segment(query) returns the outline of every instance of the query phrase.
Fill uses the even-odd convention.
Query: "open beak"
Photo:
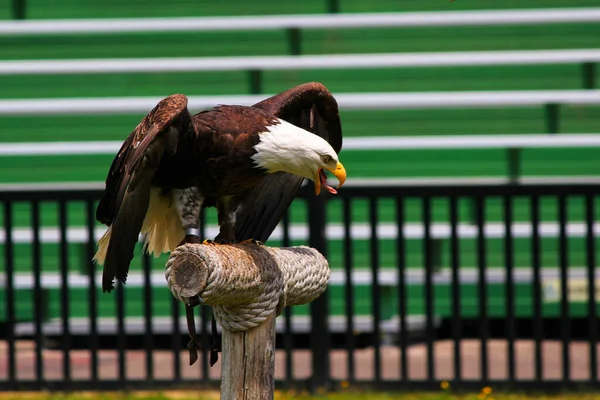
[[[316,176],[314,180],[315,188],[315,194],[319,196],[322,187],[323,187],[332,194],[336,194],[337,192],[335,189],[327,185],[327,178],[323,170],[320,167],[317,171]],[[339,182],[337,188],[340,188],[344,183],[346,179],[346,171],[343,165],[339,161],[335,169],[330,169],[328,168],[326,169],[335,175]]]

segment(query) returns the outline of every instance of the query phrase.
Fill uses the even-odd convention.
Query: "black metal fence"
[[[590,183],[492,184],[426,186],[361,186],[348,184],[335,198],[316,197],[303,187],[291,216],[286,217],[274,243],[283,246],[307,243],[327,255],[332,269],[330,289],[307,308],[287,310],[278,319],[277,381],[280,386],[331,387],[361,384],[386,389],[436,388],[446,380],[456,389],[488,385],[551,390],[557,388],[598,387],[598,324],[596,267],[600,185]],[[99,272],[91,262],[99,229],[94,220],[95,204],[102,190],[7,190],[1,192],[3,278],[0,282],[0,390],[147,389],[218,384],[219,366],[209,367],[207,350],[202,351],[199,363],[189,367],[185,348],[187,332],[181,306],[168,293],[158,260],[140,256],[139,275],[131,274],[127,285],[118,287],[114,294],[102,294],[97,285]],[[210,309],[198,309],[202,341],[208,349]],[[77,259],[86,265],[74,269]]]

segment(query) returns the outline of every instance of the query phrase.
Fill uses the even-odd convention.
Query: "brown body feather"
[[[161,101],[138,125],[125,141],[112,163],[106,182],[106,189],[97,209],[97,219],[110,227],[100,242],[96,262],[104,264],[103,279],[103,290],[112,291],[113,278],[125,282],[139,233],[145,234],[147,250],[156,254],[172,250],[185,236],[170,197],[171,190],[198,187],[204,198],[203,207],[216,205],[220,214],[237,209],[234,238],[239,241],[251,238],[266,241],[292,201],[296,191],[303,179],[287,173],[268,174],[263,170],[255,167],[252,157],[255,152],[254,146],[260,141],[260,133],[264,132],[280,118],[326,138],[338,153],[341,147],[341,128],[336,102],[325,87],[317,83],[309,83],[289,90],[250,107],[236,106],[221,106],[191,116],[187,108],[187,98],[183,95],[173,95]]]

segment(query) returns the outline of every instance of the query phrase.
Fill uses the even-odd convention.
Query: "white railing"
[[[600,134],[516,134],[514,135],[475,135],[453,136],[436,136],[430,135],[418,137],[414,136],[406,137],[352,137],[344,138],[343,150],[387,150],[430,149],[469,149],[484,148],[488,149],[501,148],[537,148],[568,147],[581,147],[600,146]]]
[[[423,224],[417,223],[404,224],[403,231],[405,239],[425,239],[425,228]],[[71,227],[67,229],[66,239],[68,243],[85,243],[88,239],[87,228],[81,227]],[[350,237],[355,240],[368,240],[371,236],[370,225],[366,223],[356,223],[351,226]],[[396,239],[398,232],[397,224],[391,223],[378,223],[377,228],[377,238],[382,239]],[[40,243],[60,243],[60,232],[58,228],[52,227],[44,227],[39,230]],[[435,223],[430,226],[430,234],[432,239],[447,239],[451,237],[451,226],[446,223]],[[503,223],[491,223],[484,224],[484,234],[486,238],[501,239],[505,237],[505,227]],[[14,228],[12,232],[12,242],[18,244],[31,243],[33,239],[33,230],[29,228]],[[533,228],[530,222],[519,222],[512,225],[512,234],[514,238],[530,238],[533,232]],[[307,240],[309,236],[309,225],[299,223],[290,225],[289,235],[292,240]],[[457,225],[457,236],[462,239],[473,239],[478,237],[478,227],[472,224],[463,223]],[[559,224],[555,222],[544,222],[539,225],[539,237],[558,237],[560,230]],[[566,225],[566,234],[570,237],[585,237],[587,230],[586,224],[582,222],[571,222]],[[331,223],[326,226],[326,237],[330,240],[340,240],[344,238],[344,228],[341,224]],[[215,237],[219,231],[217,225],[208,225],[206,231],[206,237]],[[270,240],[283,240],[283,231],[279,225],[271,235]],[[94,231],[94,239],[98,240],[106,231],[106,227],[97,227]],[[4,244],[6,239],[6,232],[0,229],[0,244]],[[600,234],[600,223],[594,223],[593,230],[595,235]],[[142,235],[138,239],[142,241]]]
[[[379,283],[383,285],[396,285],[398,280],[398,272],[396,266],[382,266],[379,271],[377,278]],[[498,266],[488,266],[485,272],[486,283],[505,283],[507,278],[506,268]],[[479,283],[478,268],[469,266],[461,266],[458,276],[461,284],[475,284]],[[18,289],[30,289],[34,287],[34,277],[32,273],[24,272],[16,272],[13,281],[13,288]],[[59,272],[44,272],[40,277],[40,283],[43,288],[62,288],[61,276]],[[373,283],[372,271],[362,268],[352,270],[351,279],[355,285],[369,285]],[[529,283],[533,281],[534,270],[530,267],[518,267],[513,269],[513,279],[515,283]],[[89,276],[82,274],[77,274],[70,271],[67,280],[67,287],[72,288],[89,288]],[[425,280],[425,268],[413,269],[405,269],[405,280],[407,284],[423,284]],[[432,279],[434,284],[444,285],[452,283],[452,276],[449,268],[434,272]],[[587,267],[570,266],[567,273],[569,279],[586,279]],[[553,280],[560,279],[560,269],[545,266],[540,271],[543,280]],[[144,275],[137,271],[131,271],[127,278],[127,287],[144,285]],[[330,274],[330,283],[337,284],[346,284],[345,272],[333,267]],[[164,272],[151,272],[150,277],[151,286],[160,286],[165,284]],[[4,276],[0,276],[0,288],[6,288],[6,280]],[[97,286],[101,286],[101,277],[99,273],[95,279]],[[596,277],[600,279],[600,270],[596,270]]]
[[[600,185],[600,177],[593,175],[560,175],[544,176],[526,175],[515,179],[495,176],[448,177],[388,177],[348,178],[343,187],[361,186],[359,187],[371,186],[375,187],[383,185],[406,186],[432,186],[491,185],[502,185],[508,183],[537,184],[541,185],[556,184],[595,184]],[[68,190],[105,190],[105,181],[45,181],[43,182],[11,183],[0,184],[0,192],[13,191],[49,191],[54,192]],[[330,185],[336,185],[337,181],[331,179]],[[301,186],[307,185],[306,180]]]
[[[126,316],[123,320],[123,327],[121,332],[118,319],[114,317],[99,317],[95,319],[97,323],[96,332],[101,335],[118,334],[122,332],[126,334],[145,335],[149,332],[144,318],[139,316]],[[38,331],[34,322],[18,322],[14,324],[14,332],[17,337],[23,337],[32,338],[39,330],[43,335],[50,336],[62,335],[67,333],[60,318],[51,318],[44,321]],[[154,314],[151,321],[151,331],[155,334],[173,334],[173,317]],[[89,335],[91,331],[90,320],[86,317],[69,317],[69,335]],[[291,331],[297,334],[311,332],[313,326],[310,315],[293,315],[290,319]],[[370,315],[355,315],[353,317],[352,328],[354,333],[372,332],[374,328],[374,318]],[[348,330],[346,315],[330,315],[327,319],[329,332],[344,333]],[[423,332],[427,324],[426,317],[422,315],[406,315],[405,320],[407,331]],[[399,322],[397,317],[379,319],[378,324],[381,334],[397,334],[399,330]],[[286,333],[285,321],[279,317],[275,322],[276,333]],[[187,328],[187,322],[183,316],[178,316],[176,320],[179,326],[179,331],[184,333]],[[139,286],[138,282],[128,276],[127,287]],[[437,328],[441,325],[440,317],[433,317],[433,326]],[[155,286],[165,288],[164,275],[162,280]],[[54,286],[46,286],[46,277],[42,276],[42,287],[56,287]],[[204,323],[206,330],[210,329],[210,323],[208,319]],[[74,286],[89,288],[89,283],[84,286]],[[97,286],[102,286],[99,278]],[[221,331],[221,327],[217,325],[217,330]],[[71,288],[71,280],[69,280],[69,288]]]
[[[600,21],[600,8],[558,8],[554,9],[535,9],[468,11],[340,14],[264,16],[222,17],[202,17],[115,19],[38,20],[10,21],[0,22],[0,35],[77,34],[100,34],[136,32],[224,31],[243,30],[307,29],[349,28],[398,27],[437,26],[480,26],[491,25],[576,23]]]
[[[494,91],[456,92],[412,92],[370,93],[339,93],[335,95],[341,109],[413,109],[470,107],[536,106],[550,103],[579,105],[588,104],[600,104],[600,90],[538,90],[536,91]],[[163,97],[106,97],[99,98],[4,99],[0,101],[0,115],[43,115],[106,114],[148,113]],[[189,100],[188,107],[192,110],[208,109],[218,104],[251,105],[264,99],[271,94],[262,95],[198,96],[188,96]]]
[[[373,54],[355,54],[331,55],[214,57],[174,58],[97,59],[41,60],[16,60],[0,61],[0,74],[47,74],[120,73],[206,71],[231,71],[322,69],[429,67],[460,66],[556,64],[573,63],[593,63],[600,62],[600,49],[575,49],[571,50],[486,51],[423,53]]]
[[[501,148],[544,148],[589,147],[600,146],[600,134],[516,134],[512,135],[475,135],[453,136],[436,136],[430,135],[419,137],[414,136],[406,137],[344,137],[343,151],[382,150],[437,149],[473,149],[484,148],[488,149]],[[112,155],[116,154],[122,144],[122,141],[91,141],[89,142],[34,142],[0,143],[0,156],[69,155],[82,155],[91,154],[95,155],[106,154]]]

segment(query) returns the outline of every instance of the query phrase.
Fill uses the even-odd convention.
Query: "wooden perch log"
[[[167,262],[165,276],[170,290],[176,298],[187,304],[193,303],[196,298],[203,304],[212,305],[215,318],[223,328],[223,350],[221,399],[272,399],[274,387],[275,317],[281,313],[285,306],[305,304],[315,299],[325,291],[329,278],[329,268],[327,260],[316,250],[305,246],[282,248],[273,248],[249,242],[232,245],[204,244],[185,244],[175,249]]]

